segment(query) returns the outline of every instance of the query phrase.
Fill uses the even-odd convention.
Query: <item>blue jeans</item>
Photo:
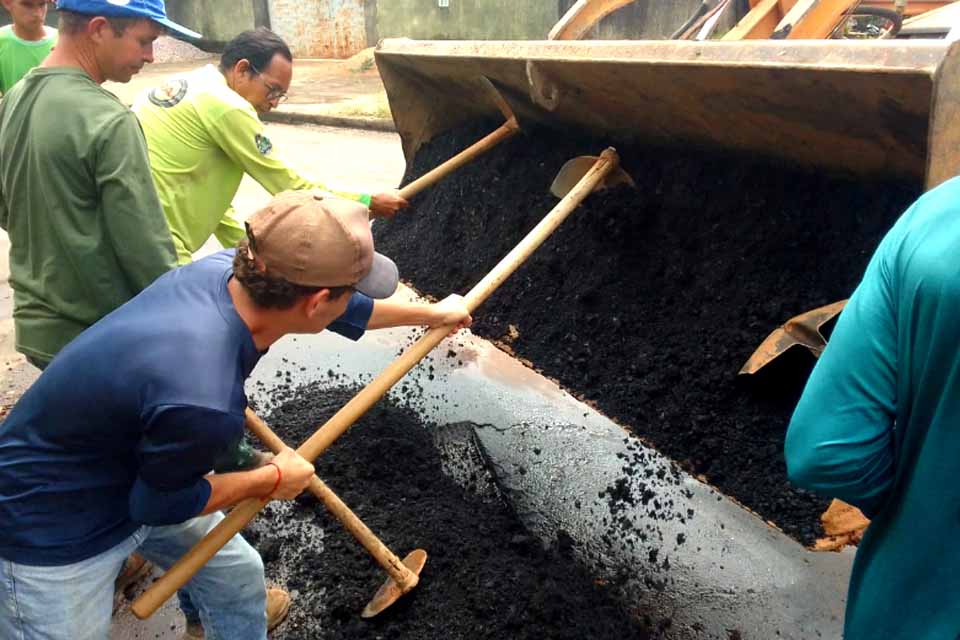
[[[106,640],[111,620],[114,582],[127,556],[136,551],[155,564],[166,570],[222,519],[223,515],[218,512],[176,525],[161,527],[143,527],[118,545],[94,557],[71,565],[48,567],[22,565],[0,558],[0,637],[4,640]],[[239,536],[235,536],[184,588],[197,610],[208,640],[266,640],[266,590],[262,562],[257,552]]]

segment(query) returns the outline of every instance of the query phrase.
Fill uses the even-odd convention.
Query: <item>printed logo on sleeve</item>
[[[258,150],[261,154],[265,156],[269,154],[272,150],[273,146],[271,141],[265,136],[261,134],[256,134],[255,138],[255,142]]]
[[[188,88],[188,84],[187,79],[170,79],[163,84],[149,92],[148,97],[151,102],[157,106],[164,108],[169,108],[177,105],[186,95]]]

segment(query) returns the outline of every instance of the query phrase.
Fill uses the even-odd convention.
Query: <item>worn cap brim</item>
[[[166,28],[169,31],[180,35],[190,39],[200,39],[204,37],[199,33],[186,28],[166,18],[159,19],[155,18],[151,18],[152,20]]]
[[[399,282],[399,274],[397,266],[390,258],[375,252],[371,269],[367,275],[354,285],[355,289],[371,298],[378,299],[388,298],[396,292]]]

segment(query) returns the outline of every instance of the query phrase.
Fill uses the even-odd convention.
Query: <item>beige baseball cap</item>
[[[367,207],[360,203],[307,191],[288,191],[277,195],[267,206],[253,215],[246,223],[251,255],[266,267],[266,273],[298,285],[321,287],[349,286],[372,298],[388,298],[396,291],[398,284],[398,269],[393,261],[375,251]]]

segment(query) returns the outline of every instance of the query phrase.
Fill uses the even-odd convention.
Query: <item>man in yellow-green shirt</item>
[[[1,0],[4,7],[10,14],[14,24],[0,28],[0,95],[6,94],[27,72],[36,67],[48,56],[56,42],[58,32],[44,24],[47,13],[47,0]]]
[[[373,196],[337,191],[303,177],[278,158],[257,113],[267,113],[284,99],[292,78],[292,54],[281,38],[267,29],[261,28],[243,33],[226,45],[219,67],[211,65],[172,79],[140,96],[134,106],[147,140],[152,172],[171,231],[180,264],[190,263],[193,254],[213,235],[226,247],[232,247],[245,236],[244,226],[234,215],[231,204],[244,174],[249,174],[272,194],[288,190],[318,189],[367,204],[374,216],[389,217],[408,204],[394,191]]]

